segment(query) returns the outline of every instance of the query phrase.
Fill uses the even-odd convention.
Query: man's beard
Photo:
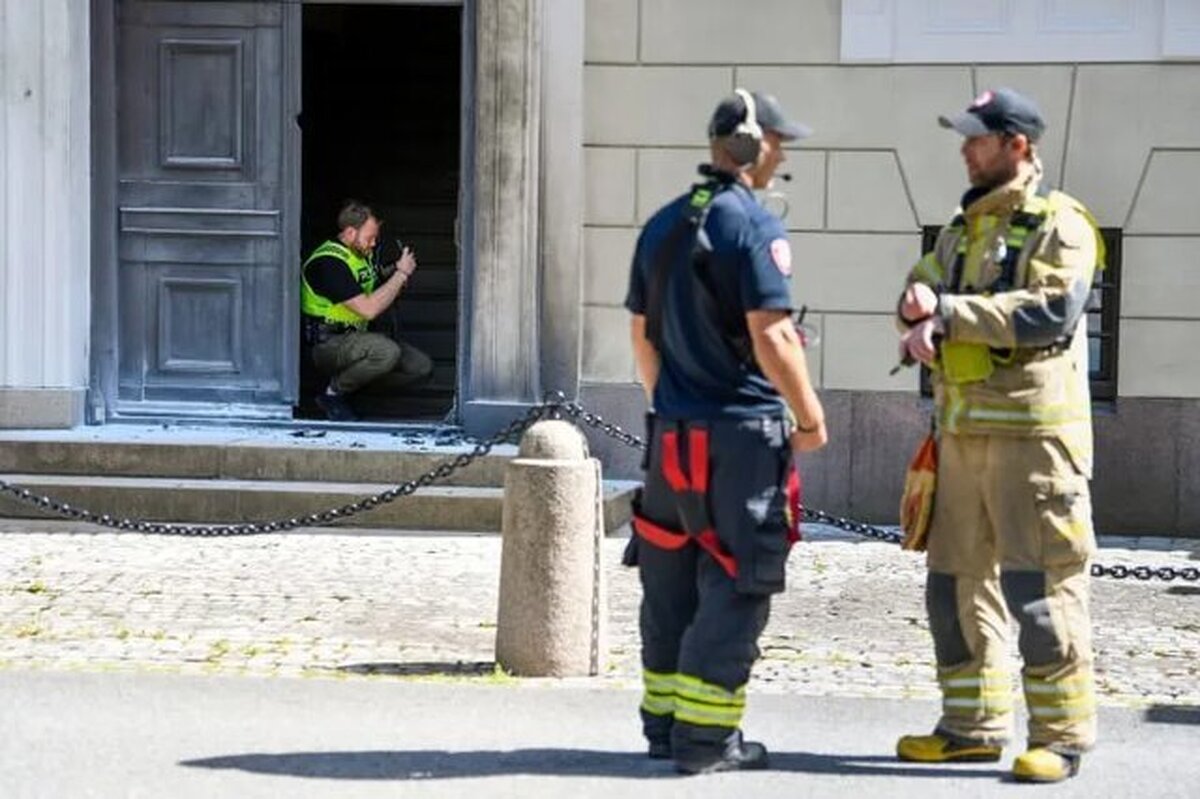
[[[993,189],[1003,185],[1009,182],[1016,176],[1017,172],[1016,168],[1009,169],[1004,166],[1000,166],[986,170],[976,170],[976,177],[971,180],[972,187],[981,188]]]

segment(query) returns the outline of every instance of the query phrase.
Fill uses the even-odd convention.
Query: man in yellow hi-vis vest
[[[924,762],[997,760],[1011,733],[1013,676],[1007,672],[1010,616],[1018,623],[1024,694],[1029,712],[1028,749],[1012,763],[1018,780],[1052,782],[1072,776],[1096,738],[1088,565],[1094,546],[1089,490],[1092,450],[1085,313],[1095,269],[1104,256],[1095,222],[1081,204],[1063,193],[1038,191],[1042,173],[1034,147],[1046,124],[1033,101],[1007,88],[983,92],[965,111],[939,120],[965,137],[961,149],[971,186],[962,199],[960,211],[939,235],[934,249],[913,268],[898,305],[902,358],[919,360],[932,368],[939,450],[936,497],[928,540],[927,606],[943,698],[942,716],[931,735],[904,735],[896,747],[901,759]]]
[[[378,285],[372,255],[381,226],[369,207],[356,201],[348,201],[337,215],[338,239],[324,242],[310,255],[302,270],[301,300],[305,342],[311,347],[312,359],[319,372],[329,377],[329,383],[315,400],[332,421],[352,421],[357,417],[346,397],[369,383],[386,382],[388,388],[402,388],[425,379],[432,373],[432,362],[427,355],[411,345],[368,329],[368,324],[392,305],[418,265],[410,249],[404,247],[393,274]]]

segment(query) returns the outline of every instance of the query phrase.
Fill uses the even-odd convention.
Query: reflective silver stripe
[[[643,710],[654,715],[669,715],[674,712],[676,703],[675,695],[676,675],[643,670],[644,695],[641,704]]]
[[[1095,704],[1090,703],[1067,706],[1048,707],[1042,706],[1033,706],[1029,708],[1030,715],[1037,718],[1068,718],[1090,716],[1095,712]]]
[[[981,707],[985,705],[994,706],[1011,705],[1011,694],[1007,692],[983,693],[977,698],[954,696],[943,697],[943,705],[953,707]]]
[[[1063,696],[1069,696],[1073,693],[1081,693],[1092,692],[1092,680],[1064,680],[1059,683],[1045,683],[1041,680],[1036,683],[1026,680],[1025,687],[1025,693],[1056,693]]]
[[[742,709],[733,707],[719,708],[691,703],[681,699],[676,705],[675,714],[676,720],[704,726],[738,727],[743,715]]]
[[[651,690],[659,692],[674,692],[676,684],[676,675],[673,673],[669,674],[653,672],[648,670],[643,670],[643,683],[647,690]]]
[[[735,691],[730,691],[720,686],[710,684],[691,676],[681,674],[676,677],[675,689],[679,696],[693,699],[710,704],[719,704],[737,706],[745,706],[745,688],[742,687]]]
[[[656,715],[669,715],[673,713],[676,705],[674,697],[660,697],[648,694],[643,697],[640,707],[647,712]]]
[[[1034,422],[1049,423],[1063,423],[1083,420],[1087,410],[1081,406],[1072,405],[1070,406],[1031,406],[1019,407],[1012,410],[1005,410],[975,406],[968,409],[965,415],[969,420],[986,421]]]

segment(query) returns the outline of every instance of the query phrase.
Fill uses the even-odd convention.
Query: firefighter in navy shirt
[[[625,562],[638,565],[643,589],[641,624],[644,688],[641,715],[651,757],[672,758],[684,773],[767,767],[767,752],[761,744],[744,741],[740,727],[751,666],[758,655],[757,641],[767,621],[771,595],[782,590],[789,544],[798,537],[799,483],[792,453],[819,449],[827,440],[823,410],[809,378],[801,338],[792,319],[791,252],[782,222],[762,207],[751,190],[767,188],[785,157],[781,143],[809,136],[809,129],[787,120],[776,98],[739,89],[717,106],[708,128],[713,163],[700,168],[706,179],[653,215],[641,233],[634,258],[627,297],[635,359],[650,405],[645,485],[635,505],[634,529]]]

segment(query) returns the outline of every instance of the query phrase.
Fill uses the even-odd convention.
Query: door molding
[[[90,424],[102,424],[111,415],[117,397],[118,347],[117,300],[118,272],[118,246],[116,72],[116,0],[90,0],[90,11],[92,92],[91,97],[92,158],[91,206],[92,210],[90,357],[90,376],[86,404],[86,421]]]
[[[120,137],[118,100],[118,36],[123,12],[121,0],[89,0],[92,152],[91,207],[91,295],[89,373],[86,413],[88,423],[101,423],[116,417],[289,418],[298,390],[300,152],[297,116],[300,100],[300,6],[260,7],[251,19],[280,28],[274,56],[282,66],[278,113],[262,116],[260,107],[240,109],[256,115],[264,135],[277,142],[266,160],[276,162],[267,169],[278,171],[279,201],[275,210],[214,207],[179,208],[150,201],[121,206]],[[209,238],[254,240],[254,258],[269,241],[279,257],[279,313],[263,328],[270,327],[272,362],[278,356],[273,399],[263,402],[251,398],[253,390],[243,392],[248,399],[234,399],[237,389],[219,397],[225,386],[212,391],[214,399],[137,401],[121,399],[121,234],[187,236],[202,230]],[[213,25],[245,18],[231,7],[214,6]],[[179,46],[190,52],[198,47],[241,50],[236,41],[198,44],[186,41]],[[230,165],[215,165],[246,167],[240,125]],[[176,369],[172,360],[170,373],[220,371],[213,369]],[[244,63],[239,55],[237,67],[262,70],[262,64]],[[229,361],[239,368],[224,371],[241,372],[241,358]],[[237,323],[231,328],[235,338],[244,332]],[[191,166],[161,158],[177,168]],[[240,76],[234,75],[235,88],[241,85]],[[196,166],[214,167],[206,161]]]

